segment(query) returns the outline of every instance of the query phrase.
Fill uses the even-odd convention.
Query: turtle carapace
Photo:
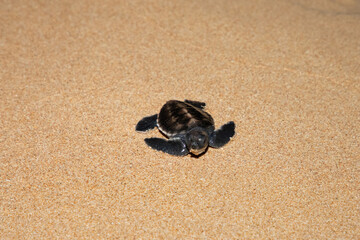
[[[145,132],[156,127],[166,136],[169,138],[168,140],[160,138],[146,138],[145,141],[147,145],[156,150],[177,156],[183,156],[188,154],[189,152],[195,155],[199,155],[205,152],[208,147],[219,148],[228,143],[235,133],[235,125],[232,120],[215,131],[214,121],[210,114],[204,111],[205,103],[196,101],[185,100],[184,102],[175,100],[170,100],[164,104],[159,113],[141,119],[136,126],[136,131]]]

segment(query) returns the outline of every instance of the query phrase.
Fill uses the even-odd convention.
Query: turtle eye
[[[205,144],[206,138],[204,135],[199,135],[201,136],[197,136],[194,140],[194,145],[196,145],[196,148],[203,148]]]

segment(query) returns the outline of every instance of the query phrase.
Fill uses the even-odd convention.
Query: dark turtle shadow
[[[161,130],[157,128],[158,132],[160,132],[162,136],[168,140],[169,140],[169,137],[165,135],[162,131],[159,131]]]

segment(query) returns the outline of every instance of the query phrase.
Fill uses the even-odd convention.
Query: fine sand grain
[[[1,0],[0,8],[0,239],[360,239],[360,233],[360,156],[360,0],[284,1],[207,0],[193,1],[117,1],[113,0],[91,1],[66,1]],[[237,125],[235,138],[222,149],[211,149],[199,159],[188,156],[180,158],[157,152],[147,147],[142,139],[152,136],[162,136],[157,130],[143,134],[135,132],[135,125],[142,117],[156,113],[168,99],[205,101],[218,127],[232,119]]]

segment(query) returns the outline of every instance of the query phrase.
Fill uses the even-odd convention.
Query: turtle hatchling
[[[156,150],[177,156],[184,156],[190,153],[197,155],[203,154],[209,146],[215,148],[219,148],[228,143],[235,133],[235,124],[232,120],[215,131],[214,121],[211,115],[204,110],[206,104],[202,102],[186,100],[184,101],[170,100],[163,105],[159,114],[157,114],[145,117],[138,122],[136,126],[136,131],[143,132],[153,129],[156,127],[169,139],[155,138],[144,138],[147,145]]]

